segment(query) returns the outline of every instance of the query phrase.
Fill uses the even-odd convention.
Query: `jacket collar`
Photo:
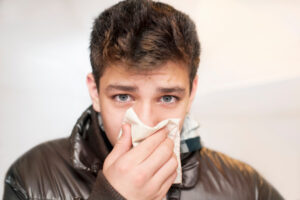
[[[71,158],[73,167],[80,170],[91,172],[96,175],[99,170],[102,169],[103,163],[108,154],[112,150],[112,146],[109,141],[104,132],[100,130],[98,119],[98,114],[91,106],[86,109],[77,121],[73,129],[69,140],[71,144]],[[184,188],[188,189],[194,187],[197,182],[199,169],[198,151],[193,152],[185,153],[181,153],[182,173],[182,184],[175,186],[177,187]]]
[[[71,158],[73,167],[80,170],[90,171],[96,174],[100,168],[102,168],[103,163],[106,157],[111,150],[111,145],[107,142],[108,140],[103,132],[101,132],[98,125],[97,117],[97,113],[91,106],[84,111],[77,121],[73,129],[69,140],[71,144]]]

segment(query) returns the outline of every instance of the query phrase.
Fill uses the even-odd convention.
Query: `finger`
[[[147,157],[151,155],[154,150],[166,139],[169,132],[166,127],[164,127],[153,134],[147,138],[125,155],[129,157],[129,161],[131,157],[135,159],[130,160],[136,165],[144,161]]]
[[[106,165],[109,166],[113,163],[123,155],[130,150],[132,145],[131,132],[131,127],[129,124],[126,124],[122,125],[122,134],[120,138],[114,146],[113,150],[111,152],[108,156],[106,161]]]
[[[153,177],[150,181],[153,183],[151,184],[163,185],[168,179],[171,175],[175,173],[178,165],[177,159],[175,154],[173,154],[173,156],[168,160],[166,164],[161,167],[153,176]]]
[[[142,169],[146,169],[149,173],[147,174],[152,177],[162,166],[168,162],[174,153],[173,151],[174,145],[173,141],[169,138],[167,138],[154,150],[155,151],[138,166],[142,168]]]
[[[176,170],[175,172],[168,177],[166,181],[162,184],[158,193],[159,194],[159,198],[157,199],[161,199],[167,195],[167,193],[174,182],[176,178],[177,174]]]

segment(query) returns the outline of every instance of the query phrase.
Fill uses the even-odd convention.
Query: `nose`
[[[133,108],[140,120],[146,125],[152,127],[156,125],[159,121],[159,115],[158,117],[154,110],[154,106],[152,106],[150,102],[142,102],[144,103],[136,104],[135,105]]]

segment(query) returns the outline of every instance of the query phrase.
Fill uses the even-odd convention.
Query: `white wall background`
[[[193,107],[193,114],[203,125],[202,139],[206,146],[216,149],[250,164],[260,172],[288,199],[300,199],[300,50],[300,1],[292,0],[237,1],[233,0],[188,0],[184,1],[166,0],[170,4],[186,12],[196,21],[202,46],[202,53],[199,73],[200,77],[199,92]],[[68,136],[77,118],[90,103],[85,82],[85,76],[90,70],[88,51],[89,36],[93,19],[105,8],[116,2],[111,0],[91,0],[83,1],[54,0],[50,1],[30,0],[25,1],[15,0],[0,0],[0,181],[0,199],[3,193],[3,181],[6,170],[14,160],[36,144],[51,139]]]

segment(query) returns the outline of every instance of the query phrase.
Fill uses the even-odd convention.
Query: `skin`
[[[131,134],[130,125],[126,124],[122,125],[123,118],[127,109],[132,107],[142,122],[149,126],[154,126],[161,121],[170,118],[181,118],[180,129],[181,129],[184,117],[188,112],[195,95],[197,86],[197,76],[193,81],[193,86],[190,92],[189,83],[189,78],[187,68],[183,63],[170,61],[150,72],[139,72],[130,70],[121,64],[108,66],[100,79],[100,87],[98,92],[92,73],[87,75],[87,84],[92,101],[94,110],[101,112],[103,123],[108,139],[114,147],[112,151],[107,157],[104,163],[103,170],[103,174],[113,187],[123,196],[127,199],[162,199],[170,188],[176,177],[177,160],[173,152],[173,141],[167,137],[168,131],[164,128],[158,131],[146,139],[135,148],[131,148]],[[118,141],[118,135],[122,127],[123,134]]]

